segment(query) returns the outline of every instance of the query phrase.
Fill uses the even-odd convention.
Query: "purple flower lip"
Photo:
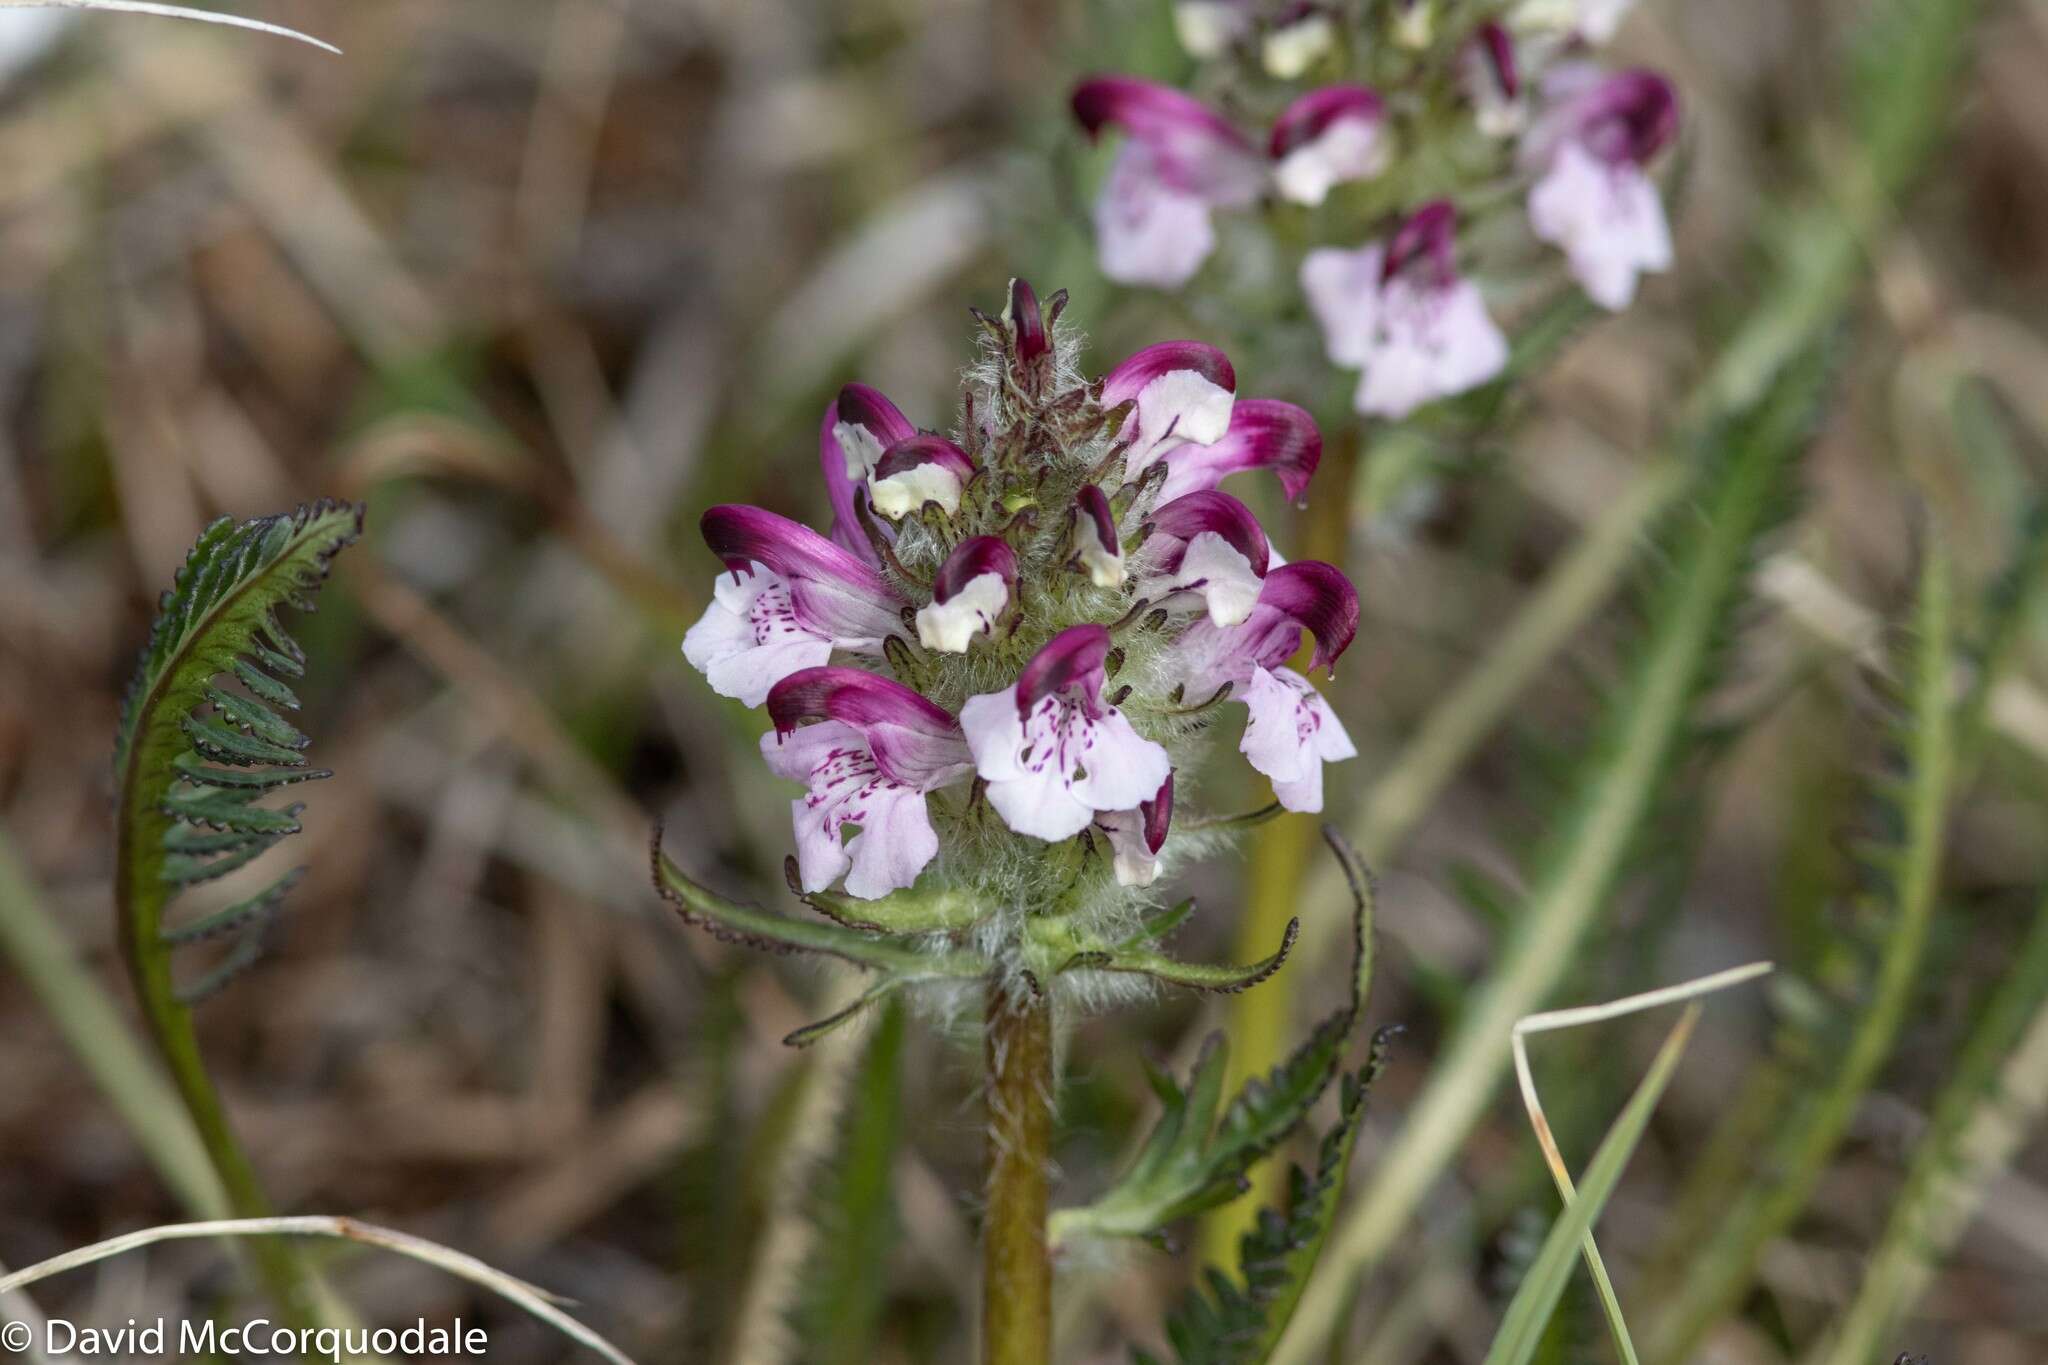
[[[915,434],[888,446],[874,471],[873,480],[878,482],[928,464],[942,466],[957,476],[963,486],[975,476],[976,467],[972,460],[962,449],[946,438],[931,434]]]
[[[871,386],[857,382],[844,385],[835,403],[838,420],[851,425],[864,427],[884,449],[918,434],[917,429],[891,400]]]
[[[1676,93],[1669,81],[1654,71],[1637,68],[1617,72],[1584,95],[1580,121],[1580,140],[1597,155],[1611,163],[1645,164],[1675,137],[1680,118]]]
[[[998,537],[985,535],[969,538],[956,546],[935,576],[933,583],[933,601],[943,605],[977,578],[992,574],[1000,576],[1013,594],[1017,577],[1017,564],[1014,550]]]
[[[1018,358],[1027,365],[1050,352],[1051,345],[1044,323],[1038,298],[1027,281],[1017,277],[1011,281],[1009,304],[1005,314],[1014,331]]]
[[[1350,647],[1356,635],[1361,611],[1357,593],[1347,576],[1332,565],[1317,561],[1305,561],[1283,565],[1266,576],[1259,598],[1259,610],[1270,609],[1315,637],[1316,646],[1308,668],[1323,668],[1333,676],[1336,660]],[[1290,644],[1281,658],[1292,654],[1295,646]]]
[[[1229,474],[1252,469],[1272,469],[1290,500],[1300,501],[1321,461],[1322,437],[1310,413],[1295,404],[1269,399],[1243,399],[1236,402],[1225,437],[1209,446],[1179,448],[1165,456],[1170,472],[1165,494],[1211,487]]]
[[[885,776],[908,785],[926,787],[952,773],[967,761],[963,735],[953,715],[899,682],[861,669],[839,666],[805,668],[781,680],[768,692],[767,709],[779,735],[787,735],[803,725],[818,721],[838,721],[862,733]]]
[[[1362,84],[1328,86],[1304,94],[1289,105],[1275,122],[1269,142],[1269,154],[1276,160],[1319,137],[1335,123],[1345,118],[1360,118],[1377,122],[1384,117],[1384,104],[1377,92]]]
[[[1099,487],[1091,484],[1082,486],[1075,494],[1076,518],[1092,526],[1093,533],[1105,553],[1114,556],[1121,555],[1121,540],[1114,514],[1107,497]]]
[[[1144,842],[1149,853],[1157,856],[1169,833],[1174,803],[1174,773],[1169,771],[1167,778],[1151,800],[1140,803],[1139,810],[1142,822]]]
[[[1239,129],[1200,101],[1172,87],[1125,76],[1103,76],[1084,80],[1073,91],[1072,106],[1076,117],[1092,139],[1107,125],[1117,125],[1146,148],[1161,179],[1176,189],[1216,204],[1249,204],[1257,198],[1264,182],[1264,167],[1256,149]]]
[[[1181,542],[1165,566],[1169,572],[1177,569],[1187,542],[1204,533],[1216,533],[1247,559],[1256,575],[1265,577],[1270,563],[1270,547],[1266,536],[1250,509],[1237,499],[1214,489],[1187,494],[1158,508],[1150,519],[1156,530]]]
[[[1091,137],[1098,136],[1104,126],[1114,124],[1141,138],[1195,131],[1221,142],[1249,148],[1249,143],[1235,126],[1197,99],[1175,88],[1133,77],[1117,75],[1086,78],[1074,90],[1071,101],[1074,114]]]
[[[1434,285],[1442,287],[1457,279],[1454,252],[1456,212],[1450,200],[1440,199],[1426,203],[1409,216],[1395,232],[1387,249],[1382,272],[1382,280],[1390,280],[1418,262],[1430,268]]]
[[[1112,644],[1108,628],[1098,624],[1084,624],[1067,628],[1049,640],[1023,669],[1016,685],[1016,702],[1020,717],[1028,717],[1035,706],[1047,697],[1078,687],[1091,714],[1099,702],[1105,664]]]
[[[879,568],[878,556],[863,529],[860,510],[860,491],[846,473],[844,452],[834,430],[841,420],[837,398],[826,406],[821,423],[819,438],[820,469],[833,512],[829,536],[833,542],[870,566]],[[879,529],[884,536],[893,538],[893,529],[882,523]]]
[[[835,542],[800,524],[760,508],[744,505],[718,505],[706,510],[699,525],[707,545],[736,578],[750,571],[750,564],[759,562],[787,580],[838,580],[842,585],[892,600],[896,595],[876,569]]]
[[[1137,397],[1151,382],[1175,371],[1190,370],[1223,390],[1235,392],[1236,375],[1228,358],[1218,348],[1194,341],[1167,341],[1145,347],[1122,361],[1103,378],[1101,402],[1105,408],[1114,408]]]

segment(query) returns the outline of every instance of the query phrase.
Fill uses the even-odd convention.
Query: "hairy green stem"
[[[1047,1365],[1051,1358],[1051,1268],[1047,1235],[1052,1124],[1053,1054],[1051,1004],[1035,983],[1022,983],[997,975],[988,986],[985,1026],[987,1077],[987,1211],[984,1224],[983,1365]]]

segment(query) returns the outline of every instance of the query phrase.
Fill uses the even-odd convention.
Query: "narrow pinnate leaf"
[[[234,1209],[242,1217],[262,1216],[268,1209],[253,1168],[231,1130],[201,1058],[189,1007],[247,969],[261,953],[261,936],[297,875],[288,873],[255,896],[178,926],[167,915],[179,892],[244,868],[300,827],[301,807],[258,805],[270,790],[328,775],[306,765],[307,738],[278,714],[298,701],[276,674],[303,675],[305,656],[278,617],[281,609],[308,610],[326,579],[332,558],[361,534],[361,510],[350,504],[322,500],[290,514],[245,522],[217,521],[203,532],[164,598],[124,704],[115,750],[117,864],[114,897],[124,954],[146,1018]],[[291,1321],[305,1319],[312,1293],[289,1247],[267,1242],[255,1254],[267,1285]],[[233,936],[226,953],[194,979],[178,981],[173,951],[200,941]]]

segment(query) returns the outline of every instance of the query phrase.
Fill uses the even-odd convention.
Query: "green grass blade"
[[[1696,1003],[1689,1005],[1664,1042],[1647,1075],[1598,1148],[1575,1197],[1558,1217],[1511,1303],[1485,1359],[1485,1365],[1525,1365],[1533,1359],[1595,1221],[1615,1189],[1684,1050],[1702,1008]]]

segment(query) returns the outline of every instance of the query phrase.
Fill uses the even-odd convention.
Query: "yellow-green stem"
[[[1052,1121],[1053,1050],[1050,1000],[1032,984],[996,976],[988,987],[985,1028],[987,1075],[987,1211],[983,1229],[983,1365],[1049,1365],[1051,1358],[1051,1268],[1047,1238]]]

